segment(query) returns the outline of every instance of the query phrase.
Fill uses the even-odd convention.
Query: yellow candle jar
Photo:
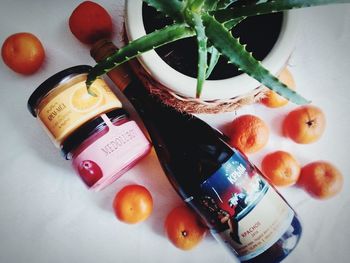
[[[34,117],[38,118],[56,146],[59,147],[66,138],[79,127],[87,121],[112,109],[121,108],[122,104],[111,90],[103,79],[99,79],[94,82],[91,87],[96,96],[90,95],[87,91],[85,83],[87,74],[92,67],[85,65],[81,65],[66,69],[52,76],[45,81],[33,92],[28,101],[28,108]]]

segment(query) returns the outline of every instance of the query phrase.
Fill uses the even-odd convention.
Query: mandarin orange
[[[45,55],[45,51],[43,46],[39,39],[34,35],[30,33],[24,32],[20,32],[22,33],[17,33],[10,36],[5,40],[1,48],[1,55],[3,60],[6,65],[14,71],[21,74],[28,75],[35,73],[42,65],[44,61]]]
[[[300,166],[296,159],[289,153],[284,151],[276,151],[268,154],[263,158],[261,166],[263,174],[267,177],[272,184],[276,186],[288,186],[292,185],[296,183],[299,177],[300,173]]]
[[[113,206],[116,217],[120,220],[126,223],[133,224],[141,222],[147,219],[150,215],[153,209],[153,200],[151,195],[149,191],[144,186],[138,185],[128,185],[118,192],[114,199]]]
[[[264,98],[262,98],[260,102],[266,106],[272,108],[282,107],[288,103],[288,100],[283,97],[279,95],[275,92],[269,89],[266,93]],[[279,80],[293,90],[295,89],[295,83],[292,75],[289,70],[286,68],[280,73],[279,78]]]
[[[178,248],[184,250],[189,250],[197,246],[202,240],[206,234],[207,230],[199,221],[195,213],[186,206],[182,205],[175,208],[169,213],[166,219],[165,223],[165,227],[166,233],[170,241]]]
[[[322,110],[316,106],[310,105],[304,105],[306,106],[301,106],[291,111],[286,117],[283,122],[283,131],[286,136],[290,138],[297,143],[303,144],[307,144],[312,143],[320,139],[320,138],[324,132],[326,124],[326,119],[324,114]]]
[[[254,153],[260,150],[267,144],[269,136],[269,129],[265,122],[257,116],[251,115],[243,115],[235,119],[234,119],[230,126],[230,145],[240,150],[246,154]]]
[[[324,161],[318,161],[307,164],[303,167],[301,171],[300,177],[297,184],[303,188],[312,196],[319,199],[326,199],[330,198],[334,196],[340,192],[343,186],[343,177],[341,173],[335,166],[328,162]]]

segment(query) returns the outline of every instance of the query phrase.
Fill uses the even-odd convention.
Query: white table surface
[[[40,38],[46,50],[46,59],[44,65],[36,74],[24,77],[13,72],[0,62],[1,95],[0,116],[0,263],[43,262],[57,263],[70,262],[121,262],[125,263],[158,262],[234,262],[221,246],[209,235],[195,250],[184,252],[174,247],[165,236],[162,224],[168,212],[181,201],[167,180],[153,152],[115,183],[103,191],[96,193],[88,191],[70,167],[70,163],[62,158],[45,133],[26,108],[27,99],[37,86],[48,77],[65,68],[80,64],[94,64],[88,53],[89,48],[78,42],[69,31],[67,20],[72,11],[81,1],[69,0],[54,1],[34,0],[0,0],[0,42],[13,33],[27,31],[35,34]],[[316,8],[300,11],[303,15],[298,42],[289,64],[296,81],[298,91],[324,110],[327,118],[327,128],[321,140],[311,145],[298,145],[281,136],[280,127],[283,116],[296,105],[290,105],[279,110],[268,109],[260,105],[247,106],[237,114],[249,112],[262,117],[271,126],[271,136],[267,147],[249,158],[259,166],[262,156],[271,151],[280,149],[290,151],[302,164],[321,159],[330,161],[341,170],[345,178],[344,188],[341,194],[327,201],[319,201],[312,199],[301,190],[292,187],[280,190],[298,213],[303,224],[303,235],[298,247],[284,262],[349,262],[350,219],[349,196],[350,102],[350,5],[344,5],[325,8]],[[111,207],[115,193],[130,182],[145,185],[152,193],[154,200],[154,211],[148,220],[138,225],[127,225],[116,220]],[[99,1],[112,15],[116,26],[116,32],[120,32],[123,19],[123,2],[119,0],[103,0]],[[236,113],[200,116],[224,132]],[[120,43],[120,37],[116,34],[113,41]]]

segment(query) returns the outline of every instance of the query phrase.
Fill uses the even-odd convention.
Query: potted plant
[[[295,25],[289,14],[285,15],[284,26],[280,37],[274,46],[275,56],[281,58],[282,63],[278,63],[273,59],[274,55],[267,55],[264,65],[257,60],[252,55],[240,41],[238,37],[232,35],[230,31],[238,26],[249,17],[293,9],[335,3],[350,3],[350,0],[285,0],[263,1],[211,0],[147,0],[143,1],[168,17],[172,19],[173,23],[162,28],[147,34],[142,30],[134,31],[134,24],[139,24],[142,17],[142,0],[128,0],[127,7],[127,15],[133,19],[128,19],[128,33],[131,41],[125,46],[106,59],[97,64],[89,74],[87,83],[88,87],[96,77],[133,58],[142,56],[141,62],[152,76],[165,76],[158,80],[167,87],[171,87],[175,92],[186,97],[195,97],[204,100],[212,100],[218,98],[227,98],[228,94],[234,94],[228,96],[235,96],[256,88],[258,82],[296,104],[306,104],[307,100],[280,82],[268,69],[270,69],[274,74],[278,73],[290,52],[290,48],[295,31]],[[170,69],[170,78],[166,72],[170,68],[151,50],[169,43],[194,36],[197,44],[198,62],[196,79],[187,77],[183,74],[174,75],[174,70]],[[228,82],[226,86],[221,83],[219,88],[217,81],[206,81],[220,56],[224,56],[230,62],[246,74],[223,80],[219,83]],[[180,88],[174,87],[173,82],[181,84]],[[233,89],[232,93],[221,91],[227,89]],[[148,67],[153,63],[152,70]],[[250,82],[248,76],[254,80]],[[191,90],[190,86],[196,86]]]
[[[269,69],[273,74],[278,74],[285,65],[294,48],[297,33],[298,19],[299,15],[295,12],[278,13],[252,17],[242,20],[235,29],[235,35],[240,36],[240,42],[247,44],[247,48],[252,52],[257,59],[261,60],[265,67]],[[195,38],[186,38],[150,51],[139,56],[138,59],[146,71],[159,83],[166,88],[181,96],[188,98],[196,98],[196,92],[196,69],[197,59]],[[204,83],[200,95],[200,100],[210,101],[219,99],[226,100],[245,94],[249,93],[259,86],[259,82],[245,74],[241,74],[232,64],[229,64],[221,57],[218,63],[208,76]],[[126,31],[128,39],[132,41],[166,25],[171,23],[171,19],[166,20],[153,8],[147,5],[140,0],[128,0],[126,3]],[[217,59],[217,56],[212,56],[212,51],[207,59]]]

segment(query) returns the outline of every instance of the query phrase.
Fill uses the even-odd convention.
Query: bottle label
[[[240,153],[236,152],[218,171],[201,184],[201,188],[204,194],[201,202],[203,211],[211,221],[217,231],[213,233],[215,237],[236,253],[241,261],[248,260],[257,256],[262,253],[274,244],[287,230],[291,223],[294,216],[294,212],[280,196],[245,158]]]

